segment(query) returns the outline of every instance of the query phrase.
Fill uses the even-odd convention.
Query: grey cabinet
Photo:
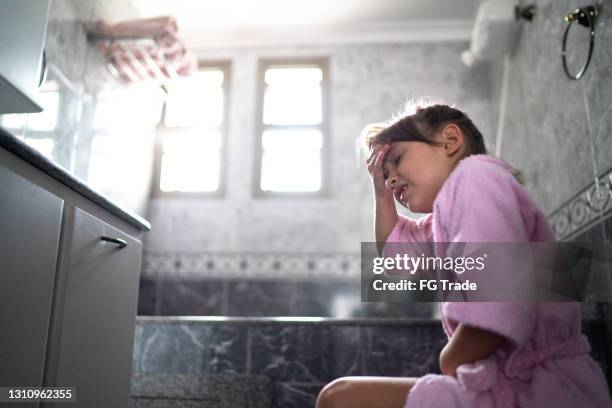
[[[53,406],[85,407],[89,408],[126,406],[129,396],[134,326],[137,304],[138,285],[142,245],[139,241],[95,217],[79,208],[74,208],[66,218],[63,243],[64,251],[61,258],[57,276],[58,281],[57,300],[53,313],[54,329],[50,343],[48,365],[47,382],[51,385],[76,387],[77,403],[54,404]]]
[[[97,203],[7,150],[0,148],[0,386],[76,387],[76,402],[21,402],[8,404],[17,407],[39,408],[46,407],[103,407],[128,408],[134,333],[141,262],[143,230],[111,212],[107,202]],[[36,162],[43,159],[37,154]]]
[[[58,250],[63,204],[63,200],[0,164],[0,327],[0,385],[11,386],[42,386],[43,372]],[[23,405],[12,404],[12,406],[38,406],[33,403],[23,403]]]
[[[42,63],[42,54],[46,35],[49,0],[8,0],[0,2],[0,113],[15,113],[38,112],[43,110],[37,102],[38,87],[41,75]]]

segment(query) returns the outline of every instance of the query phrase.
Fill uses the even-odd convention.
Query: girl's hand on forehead
[[[373,185],[374,191],[376,197],[392,197],[392,192],[387,187],[385,182],[386,180],[386,175],[384,174],[383,165],[386,155],[390,148],[390,144],[386,144],[382,145],[375,145],[367,160],[367,165]]]

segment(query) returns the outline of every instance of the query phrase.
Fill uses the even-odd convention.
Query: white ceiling
[[[400,41],[469,40],[471,26],[479,0],[215,0],[132,0],[136,13],[143,18],[170,14],[177,19],[181,35],[192,49],[257,45],[355,42]]]

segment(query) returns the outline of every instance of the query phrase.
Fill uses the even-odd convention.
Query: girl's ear
[[[459,126],[455,124],[451,123],[444,127],[441,133],[442,138],[441,142],[444,144],[444,148],[446,151],[446,153],[450,155],[461,149],[464,141],[462,132]]]

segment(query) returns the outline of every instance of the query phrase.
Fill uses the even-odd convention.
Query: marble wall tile
[[[602,316],[602,320],[604,327],[604,335],[605,341],[604,350],[603,354],[605,355],[607,371],[607,377],[610,388],[612,388],[612,350],[610,350],[610,345],[612,342],[612,303],[602,303],[599,305]]]
[[[248,316],[255,317],[302,316],[343,318],[434,317],[435,303],[425,302],[361,302],[361,289],[359,280],[318,280],[308,281],[289,279],[266,280],[262,279],[247,279],[243,280],[231,279],[183,278],[147,275],[141,279],[140,286],[138,315],[188,316]]]
[[[610,373],[610,357],[609,359],[607,348],[609,344],[607,338],[605,325],[600,322],[586,322],[582,324],[582,331],[589,339],[592,348],[591,355],[602,367],[605,372]]]
[[[329,327],[293,326],[263,326],[251,328],[250,336],[251,358],[251,371],[256,374],[265,375],[275,379],[280,382],[318,383],[329,381],[333,378],[329,349],[331,332]]]
[[[326,384],[311,385],[307,385],[287,383],[275,383],[273,401],[271,408],[299,408],[314,407],[319,393]]]
[[[365,362],[364,375],[411,376],[419,376],[429,373],[439,373],[438,355],[447,341],[441,327],[403,327],[398,325],[390,327],[378,326],[363,328]]]
[[[437,372],[437,358],[441,344],[447,339],[440,326],[433,324],[404,324],[378,325],[357,322],[349,324],[305,324],[276,322],[272,324],[250,323],[182,323],[170,324],[145,322],[137,324],[133,372],[142,374],[206,376],[217,375],[252,375],[265,376],[281,383],[322,384],[343,376],[360,375],[416,375],[427,372]]]
[[[228,296],[228,303],[227,315],[232,316],[291,316],[291,303],[292,295],[295,291],[296,283],[291,281],[261,281],[249,282],[233,281],[228,283],[229,287]]]
[[[582,315],[583,319],[601,319],[601,313],[597,305],[597,301],[604,298],[603,294],[597,295],[599,289],[609,286],[609,282],[605,282],[612,274],[610,270],[611,261],[607,263],[594,262],[588,265],[589,269],[584,271],[584,276],[576,275],[577,285],[585,290],[587,294],[585,300],[580,302]],[[580,244],[585,244],[604,241],[604,223],[596,223],[584,230],[570,241]]]
[[[362,302],[362,316],[370,318],[403,317],[418,317],[429,318],[434,316],[437,307],[437,303],[427,302]]]
[[[159,297],[157,293],[158,289],[158,280],[150,277],[142,277],[139,283],[138,306],[138,315],[154,315],[159,314],[156,307]]]
[[[146,325],[142,327],[139,342],[135,347],[139,347],[140,360],[134,366],[134,371],[153,372],[164,374],[188,374],[195,375],[244,373],[246,364],[246,327],[242,326],[202,325]]]
[[[610,131],[612,116],[610,99],[612,95],[612,63],[609,57],[612,20],[611,13],[601,1],[595,2],[604,6],[596,25],[596,39],[594,52],[590,66],[581,81],[572,81],[566,77],[561,63],[560,46],[565,27],[564,16],[578,7],[593,3],[589,1],[564,1],[540,0],[535,3],[538,8],[538,15],[535,21],[522,23],[522,31],[510,60],[509,87],[502,153],[502,157],[525,173],[527,182],[526,186],[538,204],[546,214],[551,213],[601,173],[612,166],[612,135]],[[583,55],[588,44],[587,30],[577,25],[572,30],[567,52]],[[500,61],[492,70],[494,80],[493,93],[497,98],[501,86],[502,70]]]
[[[227,291],[228,284],[222,281],[206,281],[190,279],[161,279],[157,282],[161,287],[159,290],[159,313],[163,315],[199,315],[216,316],[225,315],[226,311],[225,302],[228,297]]]

